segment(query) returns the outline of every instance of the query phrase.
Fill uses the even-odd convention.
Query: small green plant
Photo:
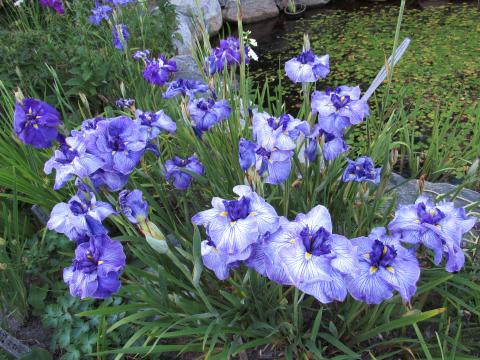
[[[55,303],[47,305],[42,316],[42,320],[45,327],[54,329],[50,347],[51,352],[56,352],[61,351],[61,360],[75,360],[84,359],[89,354],[106,346],[122,346],[134,332],[134,327],[123,329],[119,332],[106,334],[107,328],[124,317],[126,313],[118,313],[106,316],[92,316],[87,319],[76,317],[77,313],[88,310],[99,303],[93,300],[86,300],[82,301],[69,295],[63,295],[55,299]],[[123,302],[122,297],[112,297],[103,301],[100,306],[101,308],[111,306],[121,306]]]

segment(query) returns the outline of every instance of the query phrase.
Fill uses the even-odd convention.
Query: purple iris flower
[[[239,159],[241,167],[245,171],[252,166],[255,165],[256,169],[260,176],[265,178],[265,183],[275,184],[279,184],[286,180],[290,174],[291,170],[291,159],[293,155],[293,150],[282,150],[276,147],[275,142],[273,144],[267,136],[262,138],[266,143],[254,143],[241,137],[239,144]]]
[[[362,156],[353,161],[354,160],[349,160],[342,177],[342,182],[349,182],[353,181],[358,182],[371,182],[375,184],[379,184],[380,182],[381,168],[375,168],[375,164],[371,158],[366,156]]]
[[[255,113],[252,120],[253,124],[253,134],[258,143],[264,144],[265,147],[271,147],[272,145],[281,150],[293,150],[296,146],[295,142],[302,132],[306,137],[310,132],[310,128],[307,122],[294,118],[288,114],[284,114],[277,118],[273,117],[267,113]]]
[[[137,0],[106,0],[109,2],[113,5],[116,6],[123,6],[128,4],[131,3],[137,2]]]
[[[325,78],[329,72],[329,54],[320,57],[315,55],[312,50],[306,50],[296,57],[291,59],[285,63],[285,70],[286,74],[293,82],[298,83],[316,82],[320,78]]]
[[[61,0],[39,0],[40,5],[44,7],[49,7],[53,9],[55,11],[60,14],[64,14],[64,10],[63,5]]]
[[[68,145],[71,139],[73,144],[77,144],[80,142],[72,138],[67,138],[66,143],[62,143],[59,148],[55,152],[52,158],[47,161],[44,166],[44,173],[49,174],[55,169],[56,173],[54,189],[57,190],[64,186],[66,182],[77,176],[82,179],[87,177],[104,165],[103,161],[95,156],[85,152],[85,146],[77,146],[77,149]]]
[[[348,126],[360,123],[369,113],[368,105],[366,101],[360,99],[360,87],[339,86],[333,91],[327,88],[326,92],[314,91],[311,97],[311,106],[313,114],[318,113],[318,121],[322,124],[324,129],[330,132],[342,131]]]
[[[221,73],[224,69],[225,66],[229,67],[235,65],[235,64],[239,65],[241,61],[240,46],[240,42],[237,38],[230,36],[230,37],[220,40],[220,46],[213,49],[211,54],[207,59],[210,74]],[[249,59],[248,55],[249,51],[248,47],[245,46],[245,63],[248,64],[249,63]]]
[[[108,20],[112,11],[111,7],[107,5],[102,5],[98,4],[95,8],[91,9],[92,14],[89,18],[90,23],[94,24],[95,25],[99,25],[103,19],[108,21]]]
[[[126,109],[130,108],[135,104],[135,100],[133,99],[129,99],[119,98],[115,103],[116,106],[121,109]]]
[[[69,239],[74,240],[87,233],[90,231],[86,220],[87,216],[99,222],[101,222],[107,217],[115,212],[110,204],[96,200],[94,193],[85,194],[79,191],[76,195],[71,198],[68,203],[60,203],[54,206],[51,213],[50,218],[47,225],[50,230],[55,230],[56,232],[65,234]]]
[[[117,117],[102,121],[97,124],[97,129],[87,139],[87,151],[92,154],[97,156],[104,161],[105,165],[102,169],[108,171],[115,171],[125,175],[130,174],[139,161],[144,152],[146,146],[147,136],[145,132],[141,131],[140,125],[128,117],[124,116]]]
[[[201,250],[202,260],[205,267],[213,271],[219,280],[224,280],[229,277],[230,270],[234,269],[240,265],[241,261],[246,259],[250,256],[251,252],[251,247],[249,247],[242,252],[238,253],[239,254],[230,255],[219,250],[209,237],[207,237],[207,240],[202,241],[201,246]]]
[[[128,190],[124,190],[120,192],[119,197],[119,202],[122,213],[124,214],[131,223],[136,224],[145,220],[148,216],[148,203],[143,200],[143,195],[141,190],[136,189],[132,191]]]
[[[155,59],[147,59],[146,65],[143,74],[144,78],[150,83],[155,85],[162,86],[168,82],[170,74],[177,71],[177,66],[174,60],[168,60],[162,55]]]
[[[233,187],[233,191],[240,197],[236,200],[226,200],[216,197],[212,199],[212,209],[201,211],[192,217],[192,222],[197,225],[201,225],[206,227],[207,233],[210,237],[211,241],[219,252],[232,256],[242,254],[253,244],[257,242],[260,236],[274,232],[278,229],[279,223],[278,216],[274,208],[247,186],[241,185]]]
[[[143,50],[139,50],[134,53],[132,57],[136,60],[144,59],[144,60],[148,58],[150,54],[150,51],[147,49]]]
[[[333,160],[343,153],[347,152],[349,148],[342,135],[333,134],[323,129],[320,124],[316,124],[311,133],[309,137],[308,145],[305,150],[305,154],[310,161],[314,161],[316,158],[319,151],[319,143],[323,144],[322,153],[325,160],[329,161]]]
[[[163,98],[168,99],[176,96],[180,94],[185,97],[186,96],[193,98],[196,93],[205,93],[209,89],[208,85],[202,82],[203,81],[192,80],[178,79],[180,80],[172,81],[169,85],[167,89],[163,94]]]
[[[257,148],[256,144],[248,140],[241,138],[239,142],[239,160],[241,168],[245,172],[252,166],[256,164],[256,156],[255,152]]]
[[[121,51],[125,50],[125,46],[128,40],[129,36],[128,27],[124,24],[117,24],[112,26],[111,30],[113,39],[113,43],[116,48]]]
[[[119,278],[125,266],[126,257],[121,244],[111,239],[106,235],[101,235],[97,236],[92,236],[89,241],[78,245],[75,251],[75,256],[72,266],[65,268],[63,274],[64,282],[69,286],[71,295],[82,298],[106,298],[117,292],[121,285]]]
[[[37,99],[26,98],[21,101],[16,102],[14,115],[13,126],[15,132],[21,141],[36,148],[47,148],[51,146],[53,141],[57,139],[58,133],[56,127],[64,124],[60,119],[60,114],[55,108],[48,104]]]
[[[400,234],[386,235],[385,228],[375,228],[368,237],[360,237],[352,240],[353,244],[358,247],[358,264],[353,272],[351,272],[347,278],[347,287],[349,292],[356,300],[363,301],[369,304],[377,304],[393,296],[393,291],[398,291],[404,301],[409,301],[416,291],[416,284],[420,275],[420,268],[415,255],[415,249],[406,249],[400,243]]]
[[[220,100],[216,102],[212,99],[205,99],[201,98],[190,101],[187,107],[189,113],[192,120],[192,125],[197,136],[201,136],[205,131],[209,131],[211,127],[229,117],[231,109],[228,105],[228,100]]]
[[[172,159],[165,161],[165,176],[167,181],[173,178],[173,183],[174,187],[178,189],[183,190],[187,189],[190,185],[193,177],[188,171],[195,173],[201,176],[205,175],[204,174],[204,167],[195,154],[187,158],[181,158],[175,155]]]
[[[401,234],[401,242],[413,244],[421,244],[434,251],[434,261],[437,266],[445,255],[446,261],[446,269],[449,273],[458,271],[463,267],[465,259],[461,246],[462,237],[466,233],[475,225],[476,221],[475,217],[467,217],[463,208],[456,208],[452,202],[442,202],[436,205],[430,201],[427,197],[422,195],[416,200],[415,204],[400,206],[395,214],[395,218],[389,223],[388,228],[392,232]]]
[[[141,130],[146,133],[148,139],[151,140],[156,138],[162,131],[166,131],[173,134],[176,130],[176,123],[167,115],[161,110],[155,113],[151,112],[144,112],[141,110],[136,110],[135,114],[136,116],[136,120],[140,125]]]
[[[116,171],[108,171],[101,169],[99,169],[90,175],[90,179],[94,187],[98,189],[104,185],[110,192],[116,192],[122,189],[128,182],[129,176]]]
[[[298,214],[295,221],[281,229],[285,234],[280,233],[277,237],[277,244],[278,258],[269,259],[274,263],[280,262],[283,270],[293,284],[304,292],[313,296],[322,303],[328,303],[335,300],[343,301],[347,294],[345,279],[346,275],[355,271],[357,264],[356,249],[348,239],[340,235],[332,234],[332,226],[330,214],[325,207],[318,205],[307,214]]]

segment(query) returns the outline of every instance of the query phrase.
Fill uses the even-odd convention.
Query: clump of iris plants
[[[80,128],[65,132],[59,111],[38,99],[17,99],[13,128],[21,142],[39,148],[51,147],[55,141],[59,145],[44,167],[47,175],[56,170],[54,188],[59,189],[71,181],[78,191],[70,200],[57,204],[51,212],[48,228],[68,236],[77,246],[72,264],[64,270],[64,279],[74,296],[100,298],[108,297],[120,288],[120,277],[126,266],[126,258],[121,243],[111,239],[105,222],[110,218],[122,216],[144,235],[148,243],[158,252],[169,252],[169,247],[161,230],[150,219],[151,209],[141,189],[128,189],[129,180],[143,162],[148,163],[147,151],[153,155],[169,189],[180,199],[202,178],[214,181],[205,164],[209,152],[223,153],[208,140],[215,136],[229,137],[225,124],[234,116],[242,117],[243,124],[236,143],[229,145],[238,161],[235,165],[244,179],[234,187],[232,196],[212,197],[210,207],[190,217],[193,224],[205,228],[199,250],[203,265],[223,281],[243,265],[281,286],[293,286],[323,303],[343,301],[349,296],[369,304],[379,304],[398,293],[406,303],[415,294],[421,270],[417,255],[423,247],[433,251],[436,266],[445,259],[447,272],[458,272],[464,265],[465,256],[461,247],[462,238],[477,222],[450,202],[433,203],[422,194],[414,204],[400,206],[387,226],[372,228],[369,234],[350,239],[334,226],[330,209],[319,203],[304,209],[286,209],[285,216],[274,207],[267,191],[277,188],[287,192],[286,182],[293,179],[300,184],[304,179],[298,171],[299,163],[306,168],[322,163],[322,174],[328,173],[333,163],[341,163],[344,171],[333,177],[336,185],[360,183],[363,190],[380,186],[385,172],[368,153],[350,160],[346,155],[350,150],[344,138],[348,130],[366,120],[369,115],[367,99],[361,97],[361,87],[343,85],[330,89],[310,91],[309,85],[327,77],[330,71],[329,54],[318,56],[310,49],[307,40],[302,53],[285,63],[285,73],[291,81],[302,84],[308,114],[293,115],[284,112],[279,115],[272,115],[256,106],[239,101],[241,109],[236,109],[228,94],[231,89],[223,80],[254,58],[249,40],[227,37],[204,58],[205,82],[191,79],[171,79],[177,68],[175,61],[160,54],[153,58],[148,49],[135,51],[131,57],[144,63],[143,81],[160,88],[163,98],[178,105],[181,120],[167,109],[136,109],[135,99],[119,99],[116,106],[123,112],[116,117],[85,119]],[[209,150],[200,153],[185,152],[161,160],[170,141],[174,142],[180,128],[191,136],[189,140]],[[128,2],[112,2],[94,8],[91,21],[97,23],[110,18],[111,6],[121,6]],[[122,44],[122,26],[116,25],[118,40]],[[103,193],[109,202],[98,200]]]

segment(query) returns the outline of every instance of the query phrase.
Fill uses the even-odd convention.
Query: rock
[[[394,190],[397,195],[397,203],[402,205],[414,203],[418,196],[418,189],[417,180],[408,180],[397,174],[393,173],[390,179],[389,186],[388,188],[395,188]],[[436,196],[451,193],[455,193],[456,186],[448,183],[434,183],[426,181],[424,188],[424,195],[427,195],[431,200],[435,200]],[[454,200],[455,206],[462,207],[476,202],[480,202],[480,193],[474,191],[469,189],[462,189]],[[446,199],[451,200],[451,195],[447,195]],[[480,206],[476,209],[480,211]]]
[[[278,16],[280,11],[276,5],[275,0],[241,0],[241,8],[242,18],[244,23],[251,23]],[[224,17],[227,21],[233,22],[237,22],[237,5],[236,0],[228,0],[225,7],[222,12]]]
[[[199,6],[203,16],[208,31],[211,36],[217,34],[221,27],[223,22],[221,9],[220,4],[218,0],[198,0]],[[188,17],[192,17],[193,15],[198,14],[198,9],[196,5],[196,0],[170,0],[170,3],[176,6],[177,13],[183,14]],[[187,23],[187,27],[191,24]]]
[[[187,55],[192,54],[193,42],[193,35],[190,26],[191,20],[189,16],[179,13],[177,15],[177,22],[178,26],[177,30],[174,35],[173,40],[173,44],[177,50],[177,54],[182,55]]]
[[[329,0],[301,0],[298,2],[303,2],[307,7],[308,8],[313,8],[321,6],[329,3],[331,1]],[[281,9],[284,9],[288,4],[289,0],[276,0],[276,2],[277,6]]]
[[[203,82],[203,78],[199,70],[197,64],[193,56],[189,55],[178,55],[171,58],[176,62],[177,66],[177,71],[174,75],[174,80],[180,79],[197,80],[202,80]]]
[[[329,0],[302,0],[302,2],[306,4],[307,8],[311,8],[321,6],[329,3],[331,1]]]

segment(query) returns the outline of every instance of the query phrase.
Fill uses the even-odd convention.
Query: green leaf
[[[401,318],[379,326],[371,330],[367,331],[360,335],[356,336],[353,340],[353,342],[358,343],[366,340],[378,335],[383,332],[387,332],[393,330],[397,328],[408,326],[435,316],[442,313],[446,310],[444,307],[424,312],[420,312],[405,316]]]
[[[196,287],[199,284],[201,275],[203,268],[203,263],[201,257],[201,239],[199,230],[197,226],[196,225],[194,229],[193,244],[193,259],[194,265],[192,277],[193,281],[193,283]]]

